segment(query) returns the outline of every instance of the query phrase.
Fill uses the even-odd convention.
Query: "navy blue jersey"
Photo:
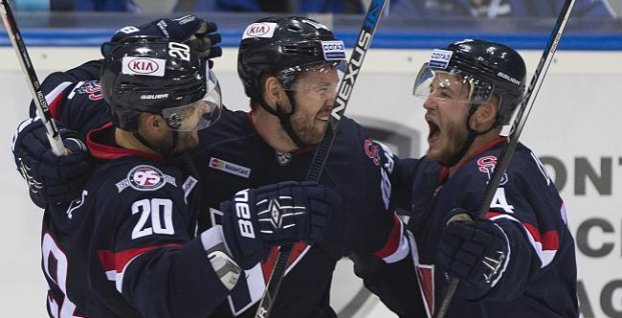
[[[310,248],[300,244],[296,246],[293,259],[278,296],[272,313],[273,317],[334,317],[336,313],[329,307],[329,291],[332,275],[336,262],[343,256],[348,255],[354,260],[356,273],[365,279],[366,285],[373,291],[393,310],[403,316],[412,316],[417,308],[418,292],[405,231],[390,202],[391,188],[388,176],[393,167],[390,154],[379,144],[365,137],[361,126],[344,117],[319,182],[335,190],[341,195],[343,204],[332,216],[328,230],[322,242]],[[191,153],[206,188],[202,197],[202,206],[216,206],[239,190],[287,180],[305,180],[313,155],[313,148],[304,148],[292,153],[278,153],[263,140],[254,127],[248,113],[239,111],[235,112],[224,109],[220,120],[213,126],[200,132],[200,145]],[[246,272],[247,280],[237,285],[227,303],[221,307],[218,316],[226,317],[231,315],[252,316],[256,310],[254,305],[261,296],[275,260],[276,251],[269,260]],[[202,213],[199,219],[200,229],[208,228],[218,223],[219,216],[216,210],[211,213]]]
[[[364,281],[366,286],[380,297],[389,308],[404,317],[410,317],[423,308],[419,294],[409,240],[405,234],[404,226],[394,212],[390,201],[391,185],[387,176],[392,170],[392,158],[383,146],[364,137],[361,127],[349,119],[344,118],[320,182],[338,191],[344,202],[342,208],[333,214],[325,240],[316,246],[310,247],[300,243],[294,246],[289,268],[273,310],[272,317],[334,317],[335,313],[329,305],[329,289],[335,264],[342,256],[349,255],[355,262],[355,271]],[[200,145],[190,155],[198,169],[198,178],[201,182],[201,207],[198,218],[200,231],[208,231],[219,226],[219,206],[222,201],[228,200],[239,190],[287,180],[304,180],[313,155],[313,148],[302,149],[293,154],[277,153],[264,142],[252,125],[246,113],[223,109],[222,117],[214,126],[200,131]],[[56,118],[61,119],[64,125],[85,134],[109,121],[109,115],[100,95],[98,82],[86,80],[79,85],[72,87],[66,73],[56,73],[45,81],[57,84],[67,81],[66,87],[55,90],[60,94],[50,106]],[[234,289],[220,301],[220,305],[210,317],[253,316],[258,301],[263,293],[267,279],[277,256],[277,251],[273,250],[270,259],[246,272],[246,277],[241,277]],[[203,298],[207,309],[220,297],[220,282],[213,282],[204,288],[215,288],[216,295],[195,289],[191,282],[186,291]],[[118,159],[109,148],[103,147],[96,156],[103,159]],[[128,297],[122,289],[124,298],[136,307],[134,297],[145,298],[137,294]],[[118,199],[118,193],[108,190],[108,196]],[[181,292],[162,289],[158,292],[175,294]],[[106,168],[95,178],[104,180]],[[88,287],[92,289],[108,287],[104,285]],[[91,141],[91,150],[98,147]],[[129,164],[122,169],[134,169]],[[163,167],[153,166],[163,172]],[[161,273],[164,279],[168,273]]]
[[[504,229],[510,241],[509,260],[508,265],[499,281],[481,301],[465,301],[456,294],[445,317],[578,317],[578,307],[576,293],[576,263],[573,239],[567,227],[565,208],[556,188],[537,157],[524,145],[519,143],[486,217]],[[432,313],[439,306],[448,283],[447,275],[434,265],[438,243],[442,236],[446,222],[453,208],[461,208],[477,213],[503,145],[503,140],[499,139],[479,151],[450,177],[448,169],[424,157],[417,162],[412,179],[414,183],[412,195],[412,214],[409,228],[413,231],[417,243],[419,260],[417,266],[426,300],[427,310]],[[458,288],[469,288],[464,284],[460,284]]]
[[[162,156],[119,148],[114,141],[114,126],[106,122],[108,115],[97,81],[72,82],[64,73],[56,73],[47,78],[43,86],[53,115],[67,126],[81,131],[86,137],[87,145],[96,162],[96,167],[79,199],[75,200],[68,206],[52,206],[45,210],[42,234],[42,265],[49,284],[48,307],[50,317],[208,317],[218,305],[223,303],[229,291],[221,282],[208,259],[206,249],[223,242],[221,228],[215,227],[195,236],[200,192],[197,173],[190,159],[185,156],[165,160]]]

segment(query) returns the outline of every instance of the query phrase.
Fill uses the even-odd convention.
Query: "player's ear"
[[[162,116],[156,114],[146,113],[141,113],[140,116],[140,120],[142,125],[148,130],[154,132],[159,132],[167,129],[167,126]]]
[[[481,132],[489,130],[494,123],[501,103],[501,97],[497,94],[493,94],[489,101],[483,104],[479,105],[476,111],[471,118],[471,125],[472,129],[476,130]]]
[[[274,76],[269,76],[263,81],[264,95],[264,99],[267,104],[275,109],[278,102],[279,104],[283,94],[284,94],[282,86],[279,80]]]

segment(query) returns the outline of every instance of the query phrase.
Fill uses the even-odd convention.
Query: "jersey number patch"
[[[66,286],[67,282],[67,273],[68,261],[66,256],[56,243],[49,233],[45,233],[42,240],[42,258],[45,274],[49,279],[55,282],[64,295],[64,299],[59,300],[48,297],[48,304],[51,315],[56,318],[65,318],[74,317],[74,313],[76,309],[75,304],[68,299],[67,294]],[[51,264],[55,259],[55,266],[51,266]],[[51,269],[55,269],[55,272],[50,272]]]
[[[132,204],[132,214],[134,215],[140,213],[140,217],[132,232],[132,239],[136,239],[142,237],[154,234],[174,235],[174,230],[172,218],[172,201],[169,199],[154,198],[152,199],[144,199],[137,201]]]

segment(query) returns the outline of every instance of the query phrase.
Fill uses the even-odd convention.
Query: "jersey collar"
[[[130,156],[139,157],[161,163],[166,161],[162,155],[130,149],[126,149],[115,145],[106,144],[95,140],[98,136],[97,135],[109,129],[115,129],[111,121],[97,128],[88,132],[86,139],[86,143],[90,153],[94,158],[106,160],[112,160]]]
[[[505,138],[500,136],[494,139],[481,147],[468,157],[467,160],[462,161],[462,163],[458,165],[456,171],[476,157],[482,153],[492,148],[501,143],[505,142]],[[439,173],[439,182],[444,183],[449,176],[449,167],[443,166],[442,167]]]

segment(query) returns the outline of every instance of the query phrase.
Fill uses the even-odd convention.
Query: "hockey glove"
[[[508,239],[502,228],[490,220],[484,219],[477,219],[473,221],[465,214],[466,210],[458,209],[453,209],[454,216],[448,223],[443,236],[439,244],[439,249],[436,256],[436,263],[444,269],[449,275],[462,281],[457,291],[463,298],[474,300],[480,299],[501,279],[510,258],[510,248]]]
[[[32,119],[27,119],[20,124],[13,138],[12,149],[17,169],[28,184],[31,198],[38,207],[45,208],[48,203],[58,205],[69,203],[80,195],[92,170],[92,162],[85,145],[79,138],[76,132],[59,127],[63,143],[69,154],[62,156],[57,156],[53,153],[47,137],[45,128],[39,117]]]
[[[292,244],[298,241],[303,241],[310,244],[320,241],[328,224],[328,220],[331,210],[340,205],[340,197],[336,192],[315,183],[303,182],[303,183],[288,181],[252,189],[242,190],[235,194],[233,201],[227,201],[220,206],[223,212],[223,231],[228,247],[236,261],[244,269],[250,269],[257,263],[267,257],[272,246]]]
[[[221,42],[221,35],[217,31],[217,26],[214,22],[209,22],[194,15],[187,15],[174,19],[162,18],[142,25],[137,27],[133,26],[127,26],[120,29],[114,34],[110,41],[102,44],[101,51],[104,56],[113,45],[130,36],[149,36],[160,37],[169,39],[187,44],[193,49],[199,52],[201,56],[209,61],[209,67],[212,68],[213,64],[212,59],[222,55],[222,48],[215,45]]]

